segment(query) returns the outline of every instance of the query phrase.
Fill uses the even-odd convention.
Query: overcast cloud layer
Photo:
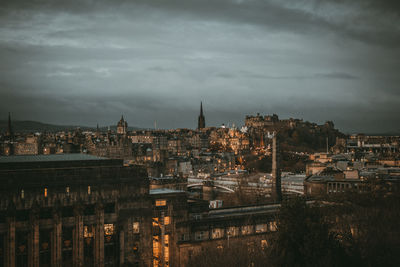
[[[34,1],[2,0],[0,7],[0,115],[5,119],[9,110],[15,119],[26,119],[58,124],[105,125],[115,124],[123,113],[131,126],[153,127],[155,120],[160,128],[196,127],[200,101],[203,101],[207,126],[234,123],[242,125],[246,114],[277,114],[283,118],[293,117],[322,123],[327,120],[333,120],[339,129],[346,132],[389,132],[400,131],[400,1],[376,0],[301,0],[293,1],[271,0],[131,0]]]

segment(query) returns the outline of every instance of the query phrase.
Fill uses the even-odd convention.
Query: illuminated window
[[[139,233],[139,222],[133,222],[132,227],[133,233]]]
[[[252,233],[253,232],[253,228],[252,225],[245,225],[244,227],[243,225],[241,231],[242,235],[247,235]]]
[[[268,230],[268,225],[266,224],[257,224],[256,227],[256,233],[260,233],[265,232]]]
[[[224,230],[220,228],[214,228],[211,233],[212,239],[216,239],[221,238],[224,236]]]
[[[239,227],[231,226],[233,227],[228,227],[227,232],[228,235],[231,236],[238,236],[239,234]]]
[[[165,235],[164,236],[164,242],[167,246],[169,243],[169,235],[167,234]]]
[[[268,247],[268,243],[267,240],[261,240],[261,246],[263,249],[267,247]]]
[[[153,223],[152,221],[153,226],[158,226],[159,224],[159,220],[156,216],[156,218],[153,218]]]
[[[22,188],[21,193],[21,199],[24,199],[24,190]]]
[[[114,231],[114,225],[112,224],[104,224],[104,234],[107,235],[113,235]]]
[[[157,264],[159,264],[158,260],[160,255],[160,246],[159,237],[157,236],[153,236],[153,257],[155,258],[153,264],[153,266],[160,266]]]
[[[170,247],[166,246],[164,248],[164,260],[167,264],[169,261],[169,248]]]
[[[92,238],[94,235],[94,227],[90,226],[84,226],[84,238]]]
[[[66,187],[66,195],[69,196],[70,191],[70,187]]]
[[[156,200],[156,206],[166,206],[166,200]]]
[[[270,222],[269,227],[270,227],[270,231],[276,231],[277,230],[277,226],[276,221],[272,221],[274,222]]]
[[[92,187],[88,186],[88,195],[92,194],[91,193],[91,188]]]
[[[164,219],[164,225],[169,225],[170,223],[170,217],[169,216],[165,216]]]
[[[44,197],[47,198],[48,192],[47,188],[44,188]]]

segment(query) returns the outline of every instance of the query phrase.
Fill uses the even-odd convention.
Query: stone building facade
[[[148,181],[144,172],[134,167],[122,167],[122,160],[112,160],[84,155],[53,155],[47,156],[1,158],[0,163],[0,179],[2,184],[0,200],[0,237],[2,241],[0,266],[118,266],[128,263],[139,266],[151,266],[151,248],[150,229],[145,226],[151,224],[151,199],[149,195]]]
[[[206,245],[220,247],[230,242],[248,242],[260,246],[267,243],[269,238],[276,230],[275,215],[280,204],[218,209],[210,209],[207,201],[188,199],[186,191],[167,188],[158,188],[150,189],[149,179],[143,169],[135,166],[126,167],[121,160],[81,154],[61,154],[54,155],[20,156],[0,157],[0,205],[0,266],[188,266],[191,257],[201,252],[201,247]]]

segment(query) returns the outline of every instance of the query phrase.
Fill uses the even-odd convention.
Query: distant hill
[[[12,128],[15,133],[22,133],[45,132],[49,132],[68,131],[72,131],[78,128],[82,129],[83,131],[88,130],[96,130],[96,127],[81,126],[73,125],[60,125],[48,124],[35,121],[12,121]],[[7,129],[8,125],[8,121],[4,120],[0,120],[0,132],[4,133]],[[128,131],[139,130],[142,128],[134,127],[128,127]],[[100,131],[107,131],[108,127],[100,127]],[[110,130],[116,131],[116,126],[110,126]]]

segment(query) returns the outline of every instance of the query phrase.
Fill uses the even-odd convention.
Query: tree
[[[307,205],[305,199],[298,197],[283,202],[278,218],[278,229],[276,237],[269,252],[269,262],[274,266],[345,266],[351,262],[340,242],[337,235],[330,231],[330,225],[321,212],[320,208]]]

